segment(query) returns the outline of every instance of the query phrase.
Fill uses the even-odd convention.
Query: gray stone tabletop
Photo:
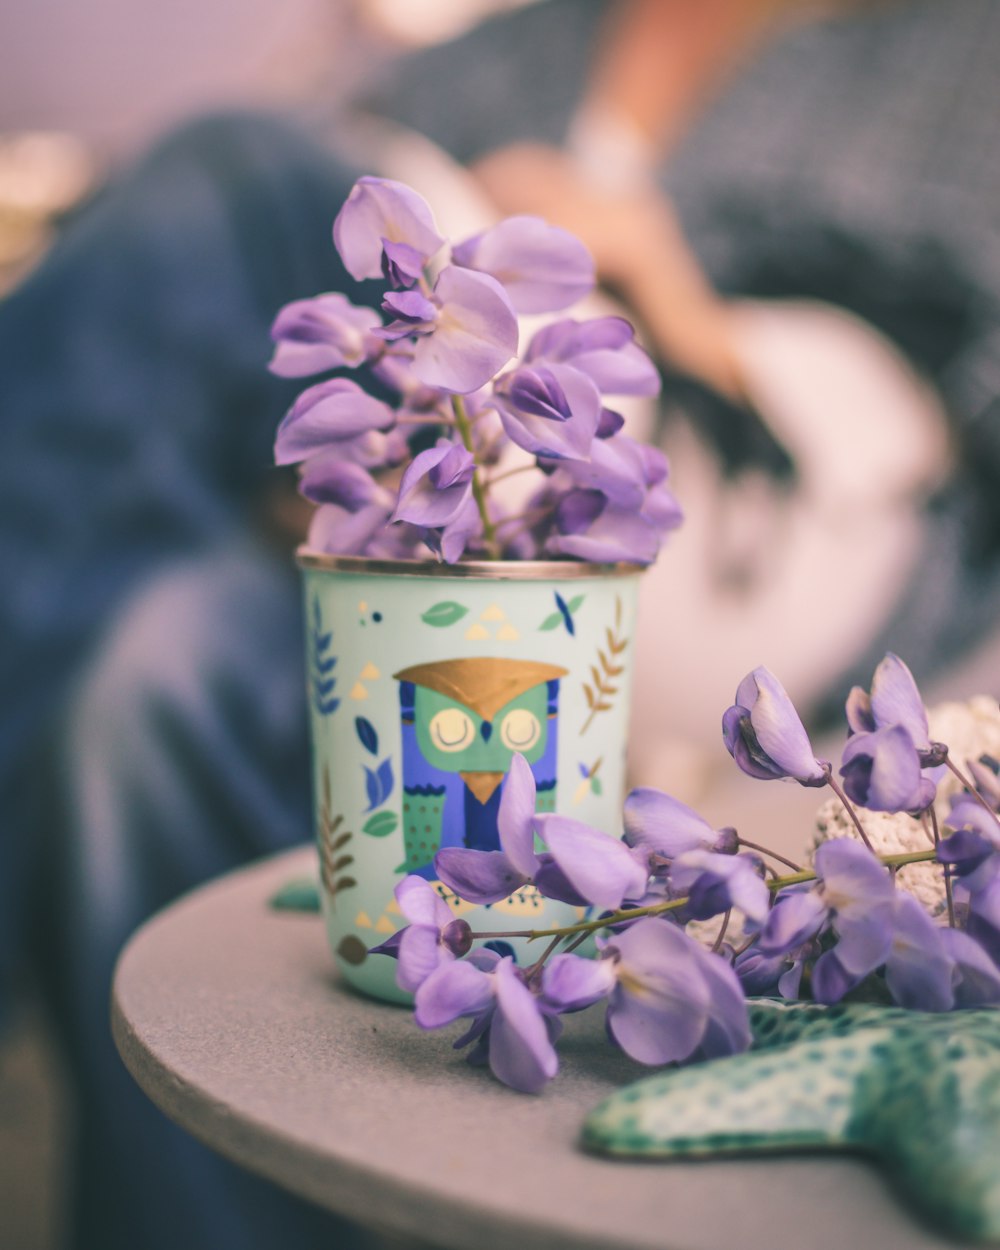
[[[811,1155],[669,1164],[608,1161],[581,1153],[576,1144],[584,1112],[620,1085],[649,1073],[605,1044],[599,1010],[571,1017],[561,1046],[561,1073],[541,1096],[517,1095],[450,1049],[461,1028],[421,1034],[405,1009],[363,999],[340,982],[318,916],[270,910],[267,900],[285,881],[312,871],[313,851],[304,849],[251,866],[192,893],[145,924],[121,955],[113,991],[112,1026],[123,1061],[145,1092],[166,1114],[219,1153],[297,1193],[365,1225],[464,1250],[728,1250],[796,1246],[798,1250],[913,1250],[954,1245],[920,1226],[898,1205],[878,1172],[858,1158]]]

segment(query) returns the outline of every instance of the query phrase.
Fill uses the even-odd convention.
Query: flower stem
[[[801,871],[801,866],[770,849],[750,841],[738,834],[738,841],[740,846],[752,850],[757,851],[774,859],[783,864],[794,871]]]
[[[470,933],[471,939],[514,938],[524,938],[531,940],[591,933],[604,928],[650,916],[660,915],[682,907],[689,901],[687,896],[641,907],[621,909],[594,920],[581,922],[571,925],[546,929],[497,932]],[[889,868],[902,866],[913,863],[935,861],[936,853],[932,848],[926,851],[904,852],[878,856],[879,862]],[[817,879],[815,870],[803,869],[798,872],[775,878],[766,883],[769,890],[776,891],[788,886],[807,882]]]
[[[472,487],[473,497],[483,523],[483,533],[491,558],[497,558],[495,526],[489,515],[485,491],[479,473],[480,466],[476,464],[473,470]],[[465,449],[475,456],[471,432],[471,423],[460,395],[453,395],[451,401],[456,425]]]
[[[871,851],[875,851],[861,822],[854,807],[837,781],[833,778],[832,769],[828,767],[826,777],[827,783],[840,800],[865,845]]]
[[[944,864],[944,877],[949,925],[952,929],[956,927],[956,921],[950,865]],[[929,810],[935,848],[940,844],[940,833],[937,815],[932,804]]]

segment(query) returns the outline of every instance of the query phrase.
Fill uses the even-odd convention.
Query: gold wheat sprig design
[[[581,735],[586,732],[596,715],[600,712],[611,710],[613,700],[619,692],[617,681],[625,672],[625,666],[621,658],[628,645],[628,638],[622,635],[622,604],[620,596],[616,596],[613,628],[608,626],[605,631],[606,647],[597,647],[597,663],[590,666],[592,683],[583,682],[583,691],[590,711],[581,731]]]
[[[344,849],[353,836],[351,831],[340,831],[344,819],[342,815],[333,816],[329,767],[323,766],[322,801],[319,817],[319,845],[322,881],[333,904],[337,893],[356,886],[356,881],[352,876],[337,875],[354,862],[354,857]]]

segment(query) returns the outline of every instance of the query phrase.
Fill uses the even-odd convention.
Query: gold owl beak
[[[481,804],[485,805],[494,793],[503,780],[505,774],[501,772],[468,771],[459,773],[462,779]]]

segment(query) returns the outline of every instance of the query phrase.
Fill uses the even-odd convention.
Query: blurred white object
[[[950,463],[945,417],[935,396],[888,341],[858,319],[818,303],[744,303],[734,311],[734,337],[743,377],[760,414],[792,455],[799,473],[798,485],[787,491],[762,476],[748,476],[735,484],[721,480],[715,459],[684,425],[671,438],[672,484],[687,514],[685,525],[668,543],[642,586],[631,749],[635,782],[663,786],[690,802],[713,783],[717,767],[731,764],[721,745],[720,719],[742,677],[761,663],[773,671],[805,714],[887,621],[920,556],[924,528],[923,503]]]
[[[438,43],[455,37],[495,12],[520,8],[537,0],[437,0],[365,0],[370,20],[388,37],[405,45],[416,46]]]

